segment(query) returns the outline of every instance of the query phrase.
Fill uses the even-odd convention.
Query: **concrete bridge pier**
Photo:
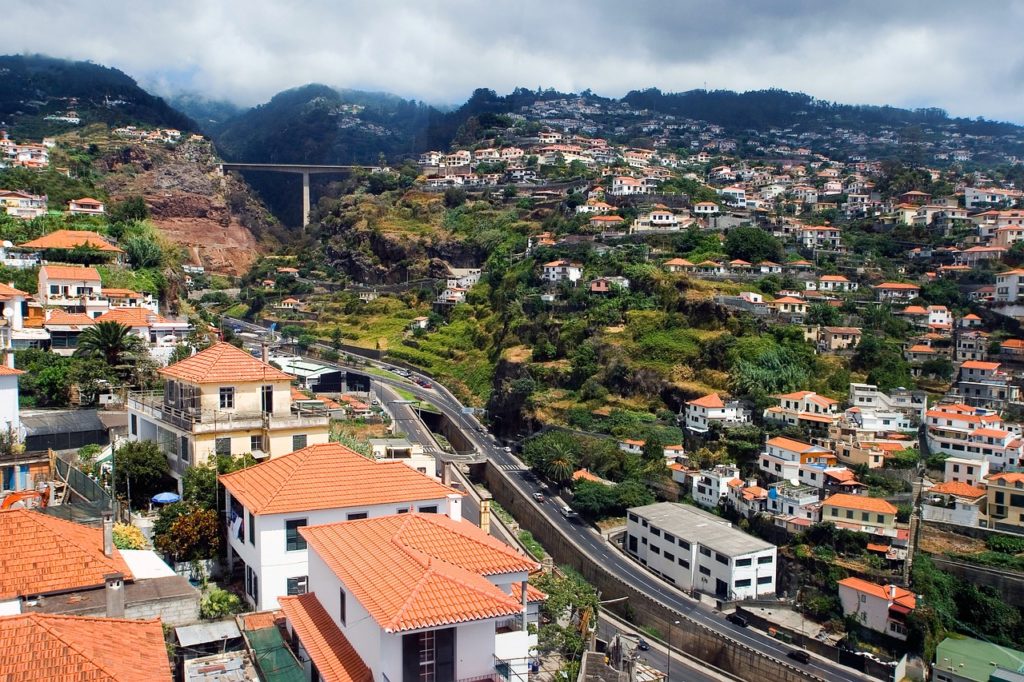
[[[302,212],[303,210],[302,227],[307,227],[310,221],[310,175],[307,171],[302,173],[303,191],[303,197]]]

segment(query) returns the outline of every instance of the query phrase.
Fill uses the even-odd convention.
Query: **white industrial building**
[[[691,506],[665,502],[628,509],[625,550],[653,572],[684,590],[697,590],[729,599],[746,599],[775,594],[776,587],[777,546],[745,533],[719,517]]]

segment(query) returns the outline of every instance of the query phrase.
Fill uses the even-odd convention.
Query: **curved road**
[[[586,555],[596,560],[613,576],[676,612],[737,642],[805,672],[809,678],[832,682],[860,682],[877,679],[814,654],[809,664],[802,665],[787,658],[787,654],[792,648],[756,630],[735,626],[714,609],[691,598],[676,588],[643,569],[613,547],[598,533],[589,527],[566,519],[560,512],[555,500],[547,499],[539,506],[545,516]],[[540,491],[540,484],[525,464],[498,444],[495,438],[485,430],[475,417],[462,412],[463,405],[443,386],[427,375],[413,373],[414,378],[419,377],[432,382],[432,389],[426,389],[404,379],[370,375],[375,382],[398,387],[428,401],[446,414],[453,424],[461,429],[469,441],[501,470],[511,483],[533,505],[532,494]],[[377,361],[368,361],[366,365],[392,370],[398,367]],[[361,367],[339,364],[344,368],[360,373]],[[318,359],[310,358],[314,362],[330,364]]]

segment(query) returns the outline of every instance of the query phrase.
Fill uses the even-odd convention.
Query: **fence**
[[[91,503],[100,508],[111,508],[111,497],[98,483],[83,472],[60,458],[55,458],[55,470],[59,478],[65,481],[70,491],[83,501]]]

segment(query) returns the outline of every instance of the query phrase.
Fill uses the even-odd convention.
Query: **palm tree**
[[[100,357],[111,367],[119,367],[124,365],[134,356],[140,353],[143,348],[143,343],[141,338],[131,332],[131,327],[117,322],[110,321],[98,323],[82,332],[79,336],[75,355],[81,357]]]

